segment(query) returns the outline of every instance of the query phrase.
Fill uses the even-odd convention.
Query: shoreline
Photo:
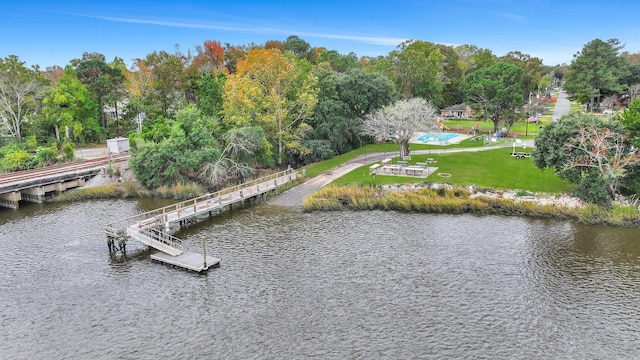
[[[640,210],[636,205],[614,202],[610,209],[586,203],[580,199],[566,195],[557,195],[536,194],[526,191],[504,190],[458,186],[449,184],[433,183],[422,185],[387,185],[383,186],[331,185],[320,190],[305,199],[303,206],[305,211],[381,210],[406,212],[491,215],[520,216],[524,217],[574,221],[582,224],[625,227],[640,227]]]

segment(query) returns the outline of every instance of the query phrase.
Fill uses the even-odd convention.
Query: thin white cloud
[[[155,25],[160,26],[199,29],[218,30],[236,32],[247,32],[265,34],[283,34],[288,35],[295,34],[300,36],[318,38],[347,40],[376,45],[395,46],[407,40],[406,38],[386,37],[379,37],[323,33],[286,30],[273,28],[242,27],[225,25],[179,22],[172,21],[152,20],[129,18],[98,16],[80,15],[82,16],[116,22]]]

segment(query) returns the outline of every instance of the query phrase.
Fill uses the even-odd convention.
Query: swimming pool
[[[426,133],[415,139],[420,142],[426,143],[441,142],[451,141],[460,137],[460,134],[452,133]]]

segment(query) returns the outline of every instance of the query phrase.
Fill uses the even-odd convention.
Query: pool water
[[[426,133],[417,138],[417,141],[422,142],[428,143],[429,142],[441,142],[450,141],[459,137],[460,137],[460,135],[455,133]]]

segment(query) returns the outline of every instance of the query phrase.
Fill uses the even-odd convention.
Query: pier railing
[[[156,209],[136,215],[105,225],[105,230],[108,236],[116,237],[126,235],[126,229],[130,226],[135,224],[143,229],[157,224],[167,224],[181,218],[180,213],[196,215],[204,211],[208,211],[234,202],[234,196],[241,198],[252,196],[257,193],[260,193],[296,179],[296,172],[292,169],[288,169],[237,185],[226,188],[219,191]],[[173,216],[177,215],[176,219],[170,218],[169,213]]]
[[[140,228],[132,225],[128,230],[128,234],[135,237],[148,245],[150,245],[157,249],[175,256],[181,254],[184,250],[183,241],[180,239],[169,234],[157,227],[152,227]]]

